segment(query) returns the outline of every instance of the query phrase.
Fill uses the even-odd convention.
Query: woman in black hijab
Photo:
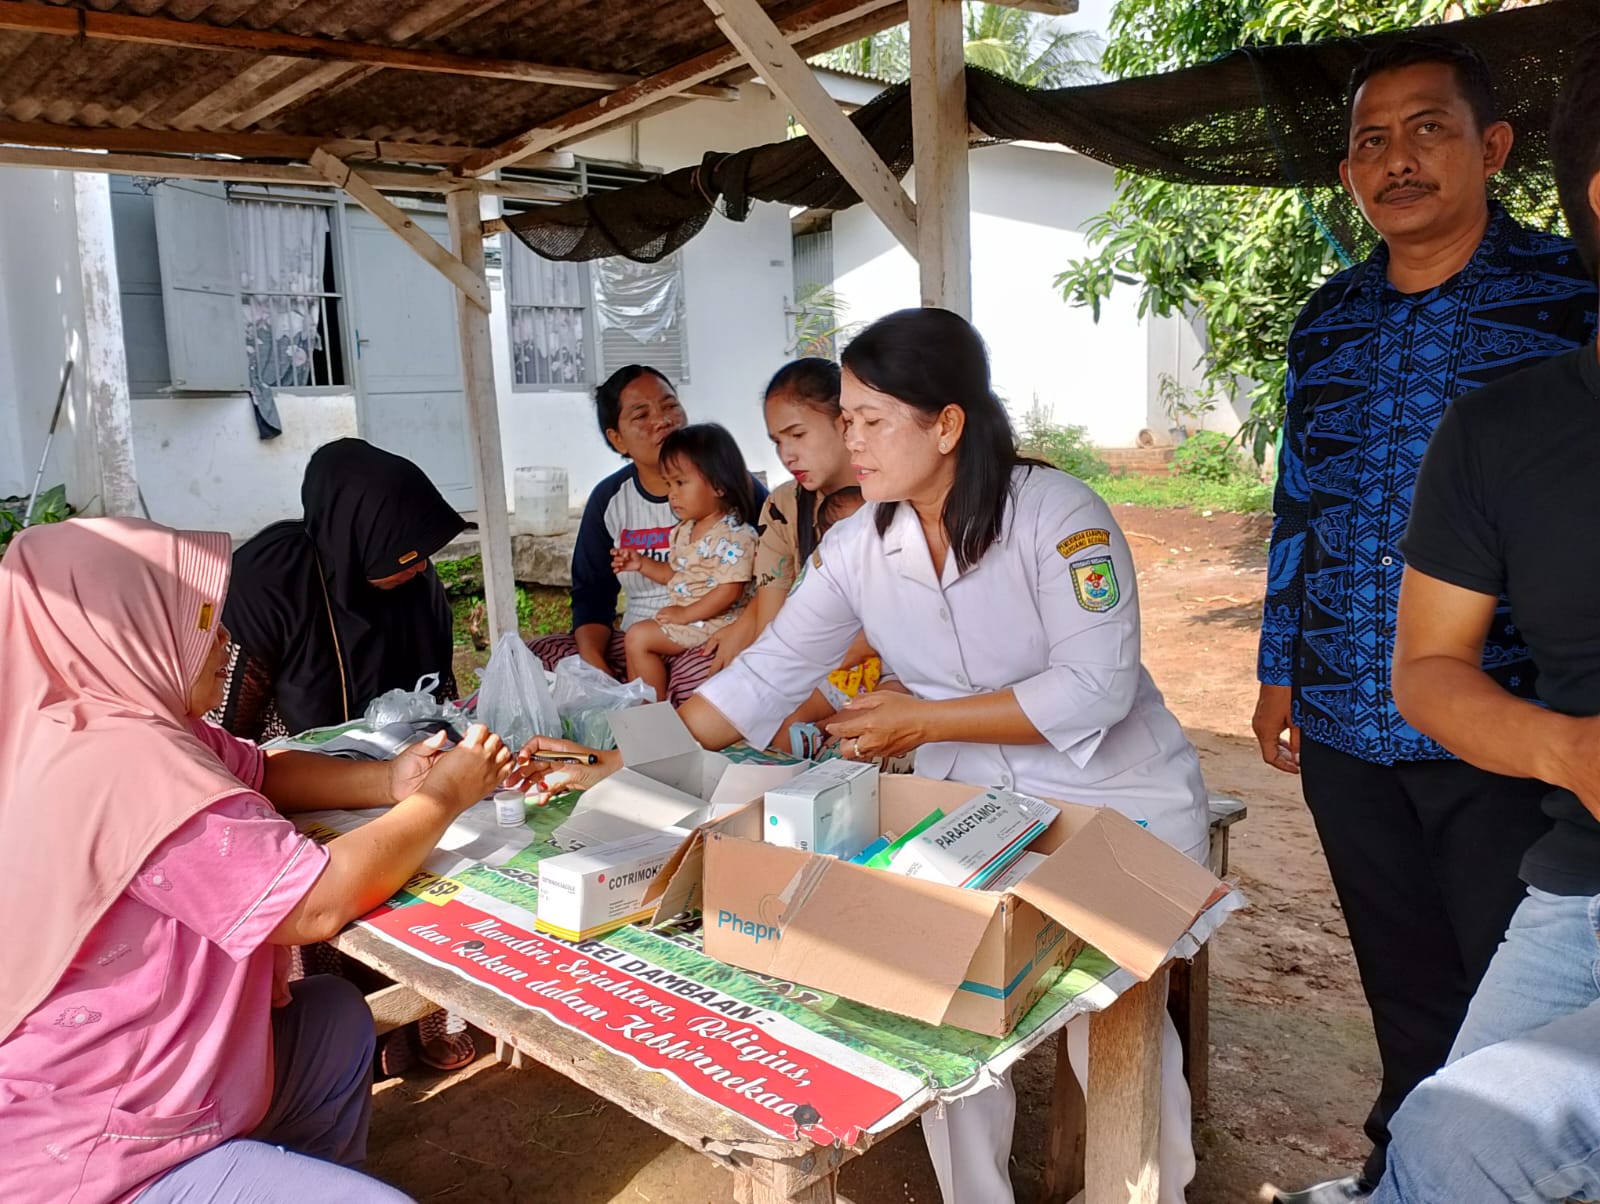
[[[234,734],[257,741],[360,718],[373,698],[392,688],[412,689],[421,677],[437,673],[439,700],[458,696],[452,666],[452,619],[448,600],[429,559],[467,526],[415,463],[350,437],[320,447],[309,460],[302,487],[303,519],[274,523],[234,553],[232,581],[222,619],[232,639],[227,689],[221,709],[208,717]],[[473,1060],[476,1051],[463,1021],[440,1010],[382,1042],[380,1068],[388,1075],[404,1070],[414,1056],[438,1071],[456,1070]],[[337,973],[362,981],[368,976],[330,947],[319,945],[300,950],[305,971]]]
[[[350,437],[323,446],[311,456],[302,487],[303,518],[273,524],[238,549],[234,556],[233,583],[223,617],[236,649],[219,723],[235,735],[259,739],[360,718],[371,700],[391,688],[411,689],[423,675],[439,674],[439,698],[455,697],[450,606],[429,559],[467,526],[416,464]]]

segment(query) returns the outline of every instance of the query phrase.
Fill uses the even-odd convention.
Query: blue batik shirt
[[[1571,242],[1521,227],[1496,204],[1484,240],[1467,266],[1451,280],[1419,294],[1400,294],[1387,279],[1387,248],[1325,283],[1297,319],[1288,344],[1285,426],[1280,454],[1258,668],[1262,683],[1295,686],[1293,718],[1307,738],[1373,763],[1444,759],[1451,754],[1401,719],[1392,696],[1391,661],[1403,563],[1399,549],[1423,452],[1449,401],[1502,376],[1595,339],[1595,290]],[[1502,598],[1485,647],[1483,666],[1498,683],[1519,696],[1533,697],[1534,666]]]

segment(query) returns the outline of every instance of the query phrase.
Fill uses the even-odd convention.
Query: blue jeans
[[[1600,1199],[1600,897],[1563,897],[1530,888],[1474,997],[1447,1066],[1415,1089],[1394,1119],[1387,1171],[1371,1204],[1521,1204]]]

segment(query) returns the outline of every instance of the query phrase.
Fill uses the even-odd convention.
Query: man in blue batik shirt
[[[1517,872],[1523,853],[1550,825],[1539,808],[1545,785],[1488,773],[1461,762],[1405,722],[1395,708],[1390,680],[1397,600],[1404,566],[1399,548],[1423,451],[1447,404],[1469,390],[1593,339],[1595,292],[1570,242],[1522,228],[1488,196],[1487,183],[1506,162],[1514,132],[1495,117],[1492,82],[1481,58],[1458,42],[1412,40],[1389,43],[1373,52],[1352,74],[1348,146],[1340,177],[1383,242],[1368,260],[1330,279],[1301,311],[1288,345],[1286,411],[1259,657],[1260,695],[1253,724],[1265,761],[1284,772],[1299,773],[1346,920],[1379,1047],[1383,1084],[1365,1127],[1374,1149],[1361,1173],[1277,1197],[1282,1204],[1327,1204],[1365,1199],[1383,1174],[1391,1118],[1412,1087],[1444,1063],[1465,1011],[1524,891]],[[1532,698],[1536,670],[1503,602],[1483,651],[1483,666],[1506,690]]]

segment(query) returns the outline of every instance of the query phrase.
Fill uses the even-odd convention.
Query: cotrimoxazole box
[[[649,917],[654,909],[644,901],[653,880],[689,834],[685,829],[669,828],[662,831],[593,846],[540,861],[536,928],[569,940],[584,940]]]

